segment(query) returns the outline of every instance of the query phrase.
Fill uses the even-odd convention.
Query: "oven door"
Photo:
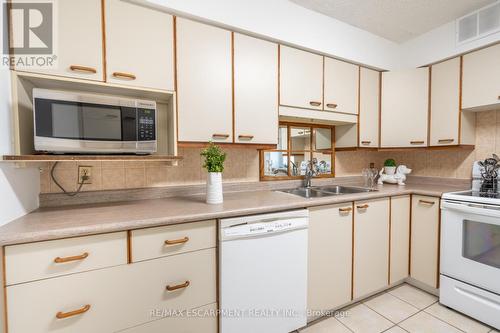
[[[500,294],[500,206],[442,200],[441,255],[441,274]]]

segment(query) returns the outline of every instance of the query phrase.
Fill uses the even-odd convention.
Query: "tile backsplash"
[[[420,176],[456,178],[470,178],[473,160],[483,159],[495,152],[500,153],[500,111],[477,112],[476,135],[476,150],[468,150],[462,149],[450,150],[376,151],[350,151],[336,152],[336,177],[360,175],[362,169],[368,166],[370,162],[374,162],[380,168],[386,158],[394,158],[398,164],[405,164],[413,169],[412,175]],[[170,166],[164,162],[60,162],[55,171],[56,178],[67,191],[75,191],[77,187],[77,181],[78,165],[88,165],[93,166],[92,173],[93,183],[82,187],[83,191],[107,190],[201,184],[205,182],[206,176],[206,170],[202,168],[201,148],[181,148],[178,153],[185,158],[176,166]],[[224,148],[228,155],[223,178],[225,182],[254,182],[259,180],[259,154],[257,150],[246,148]],[[52,164],[48,164],[41,168],[41,193],[57,193],[61,191],[51,179],[50,172]]]

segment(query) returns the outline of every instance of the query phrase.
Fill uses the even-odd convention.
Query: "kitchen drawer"
[[[121,331],[119,333],[155,333],[162,332],[197,333],[201,332],[206,333],[217,333],[218,329],[218,323],[216,313],[218,304],[214,303],[205,306],[184,312],[182,315],[178,316],[169,317]],[[167,316],[168,313],[163,314],[159,312],[158,316]]]
[[[127,263],[127,232],[122,232],[57,240],[6,246],[5,251],[6,285],[10,285],[86,271],[119,265]]]
[[[131,233],[131,245],[132,261],[135,262],[177,254],[203,249],[216,247],[216,224],[215,220],[210,220],[201,222],[188,223],[162,227],[133,230]]]
[[[6,287],[6,296],[8,328],[9,333],[71,333],[112,332],[139,324],[129,320],[130,316],[129,303],[133,300],[127,300],[128,287],[128,280],[124,278],[130,265],[123,265],[110,268],[69,275]],[[69,317],[58,319],[57,314],[61,312]]]
[[[129,287],[126,291],[130,300],[129,309],[132,314],[129,319],[134,322],[145,323],[157,319],[152,311],[159,310],[180,310],[191,309],[216,302],[216,250],[213,248],[140,262],[129,265],[131,268],[125,278],[129,281]]]

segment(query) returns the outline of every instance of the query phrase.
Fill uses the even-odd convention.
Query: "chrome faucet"
[[[305,172],[304,185],[305,188],[311,188],[311,181],[314,176],[318,174],[317,169],[317,159],[315,158],[313,158],[308,164]]]

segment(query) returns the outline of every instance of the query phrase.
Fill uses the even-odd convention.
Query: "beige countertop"
[[[405,186],[389,185],[380,186],[376,192],[349,194],[328,197],[308,199],[286,193],[269,191],[232,192],[224,194],[224,203],[217,205],[209,205],[204,202],[204,196],[190,196],[100,204],[93,204],[74,206],[67,206],[56,208],[41,208],[33,212],[0,227],[0,246],[39,241],[119,231],[221,218],[247,215],[330,204],[363,200],[391,196],[410,194],[416,194],[440,197],[444,192],[457,191],[465,188],[447,185],[409,184]]]

